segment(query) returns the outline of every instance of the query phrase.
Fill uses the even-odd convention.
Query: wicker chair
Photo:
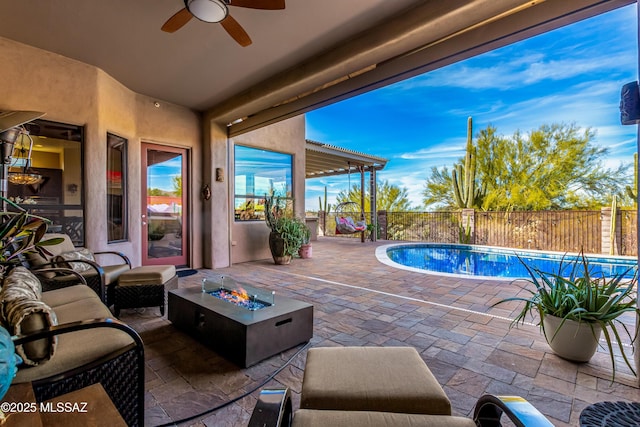
[[[63,242],[57,245],[49,246],[45,248],[49,255],[43,255],[36,253],[29,253],[23,259],[23,265],[31,270],[35,271],[44,268],[61,267],[68,267],[67,263],[76,263],[84,267],[80,273],[86,281],[87,285],[96,292],[107,306],[113,304],[114,289],[120,274],[131,269],[131,262],[127,256],[120,252],[108,251],[90,252],[97,259],[108,256],[116,258],[122,262],[116,264],[104,265],[88,259],[75,259],[64,264],[54,258],[83,249],[74,247],[71,238],[65,234],[46,234],[42,239],[63,238]],[[49,273],[45,277],[40,275],[44,287],[48,289],[54,289],[69,286],[78,283],[75,276],[62,274],[57,272],[53,274]]]
[[[99,336],[104,331],[122,330],[130,339],[131,343],[94,360],[61,372],[50,373],[41,377],[29,378],[37,401],[41,402],[97,383],[101,384],[123,418],[129,426],[144,426],[144,347],[141,338],[131,327],[113,318],[98,318],[100,319],[82,320],[57,325],[26,335],[19,335],[13,340],[16,346],[46,338],[84,331],[95,330],[95,335]],[[86,283],[83,277],[72,271],[65,271],[65,276],[74,276],[77,283]],[[41,279],[49,273],[58,271],[44,269],[33,272]],[[55,354],[54,358],[63,356]]]
[[[45,338],[51,337],[83,330],[96,329],[96,334],[100,333],[98,329],[103,328],[118,329],[125,332],[135,341],[135,345],[124,349],[104,360],[98,360],[93,363],[50,377],[31,381],[37,402],[41,402],[88,386],[97,383],[101,384],[120,413],[129,426],[144,426],[144,349],[142,341],[138,334],[127,325],[113,318],[104,318],[70,323],[56,326],[29,335],[18,336],[14,344],[19,345]]]

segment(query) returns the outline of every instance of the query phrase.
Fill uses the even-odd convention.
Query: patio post
[[[361,198],[360,203],[361,208],[362,216],[361,220],[365,220],[364,214],[365,198],[365,170],[363,165],[359,166],[358,167],[361,176],[360,185],[360,194]],[[364,244],[365,238],[365,231],[363,231],[359,234],[361,234],[361,242],[363,242]]]
[[[375,165],[371,165],[369,170],[370,178],[369,182],[370,190],[369,189],[370,197],[370,210],[369,214],[370,218],[370,223],[372,227],[370,238],[374,243],[377,239],[378,228],[376,210],[377,212],[377,183],[376,170],[374,166]]]
[[[387,229],[387,221],[388,223],[387,215],[387,211],[385,210],[378,210],[377,213],[377,223],[379,227],[380,237],[381,240],[388,240]]]
[[[640,315],[636,314],[636,333],[635,340],[633,343],[633,357],[636,363],[636,381],[638,386],[640,387]],[[636,130],[637,134],[636,139],[636,152],[640,152],[640,126],[636,125]],[[636,252],[638,255],[639,260],[640,258],[640,243],[636,238],[636,246],[637,244]],[[640,22],[640,7],[635,7],[638,14],[636,25]],[[640,70],[640,52],[638,55],[638,70]],[[636,295],[638,295],[639,286],[636,281]],[[640,28],[638,28],[638,41],[640,44]],[[640,231],[638,224],[640,221],[636,221],[636,230]],[[635,298],[639,309],[640,307],[640,300]],[[636,181],[640,175],[638,175],[638,168],[636,168]],[[640,203],[636,203],[636,209],[640,210]],[[636,194],[636,199],[638,199],[639,194]],[[636,232],[636,236],[640,235]]]

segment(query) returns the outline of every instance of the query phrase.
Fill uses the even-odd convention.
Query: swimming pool
[[[529,276],[523,264],[518,260],[518,256],[530,266],[534,266],[544,272],[557,272],[564,255],[566,263],[570,259],[574,259],[577,254],[569,254],[528,250],[523,250],[473,245],[426,243],[415,243],[413,244],[397,244],[380,246],[376,250],[376,256],[380,262],[398,268],[424,273],[436,274],[457,277],[470,277],[488,280],[510,280],[518,278],[528,278]],[[637,258],[624,256],[609,257],[605,256],[594,256],[588,255],[588,261],[594,275],[604,272],[605,276],[623,273],[631,267],[637,266]]]

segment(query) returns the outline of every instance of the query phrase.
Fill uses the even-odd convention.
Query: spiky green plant
[[[459,238],[459,242],[463,244],[470,244],[471,242],[472,235],[471,234],[471,226],[468,222],[466,226],[466,227],[461,224],[458,225]]]
[[[324,190],[324,200],[320,195],[319,198],[319,210],[322,212],[329,212],[332,208],[331,204],[328,203],[327,192],[327,188],[325,185]]]
[[[473,208],[479,196],[479,191],[475,189],[476,167],[476,150],[473,145],[472,136],[472,117],[468,117],[467,130],[467,137],[466,152],[464,166],[460,164],[456,165],[452,171],[452,182],[454,195],[457,206],[461,208]]]
[[[635,205],[637,204],[638,188],[638,153],[634,153],[634,165],[633,184],[633,188],[629,186],[626,186],[626,191],[628,196],[633,200],[633,204]]]
[[[510,301],[524,302],[524,305],[510,326],[525,322],[526,316],[537,312],[539,316],[539,325],[544,335],[551,341],[558,331],[554,331],[551,336],[545,331],[543,321],[546,314],[562,319],[559,329],[568,320],[600,325],[605,338],[612,365],[612,382],[615,378],[616,368],[613,337],[626,364],[636,376],[635,371],[625,352],[618,327],[622,328],[632,343],[634,339],[626,324],[619,320],[620,316],[628,312],[634,312],[640,316],[640,310],[637,306],[636,286],[637,282],[637,268],[633,267],[623,272],[606,278],[604,273],[596,277],[592,274],[588,259],[580,252],[580,256],[566,262],[563,257],[557,272],[545,272],[530,266],[520,258],[529,275],[527,282],[533,285],[533,289],[525,288],[531,297],[510,297],[497,302],[492,307]]]

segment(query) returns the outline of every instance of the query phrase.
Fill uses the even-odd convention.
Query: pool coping
[[[391,260],[387,254],[388,248],[405,247],[410,247],[430,244],[434,245],[458,247],[468,247],[476,249],[484,249],[490,251],[512,251],[516,254],[520,255],[525,254],[543,254],[561,256],[578,256],[581,254],[574,252],[547,251],[530,249],[521,249],[493,246],[456,243],[418,242],[406,242],[404,243],[395,243],[378,246],[375,251],[375,255],[378,261],[388,266],[399,269],[428,275],[455,278],[511,282],[525,280],[529,278],[516,278],[489,276],[483,276],[466,274],[448,273],[422,269],[403,265]],[[593,258],[614,258],[622,260],[638,261],[637,257],[618,255],[592,254],[585,254],[585,256]]]

